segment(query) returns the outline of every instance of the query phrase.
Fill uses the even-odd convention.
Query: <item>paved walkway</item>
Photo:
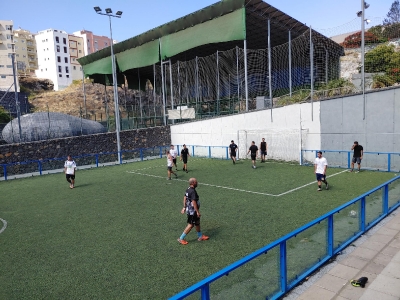
[[[301,285],[288,294],[284,299],[313,300],[327,300],[331,299],[344,300],[350,299],[375,300],[400,300],[400,207],[398,209],[348,247],[342,254],[337,257],[336,261],[326,266],[320,270]],[[365,288],[358,287],[354,287],[350,284],[350,280],[359,278],[362,277],[368,277],[368,281]]]

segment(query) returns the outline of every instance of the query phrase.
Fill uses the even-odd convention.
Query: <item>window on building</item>
[[[82,53],[81,49],[80,51],[79,49],[79,53]]]
[[[74,63],[76,60],[76,58],[73,58]]]
[[[9,34],[7,34],[6,37],[6,39],[11,39],[11,35]]]
[[[44,58],[44,61],[46,61],[46,58]]]
[[[24,43],[26,41],[22,39],[21,42]],[[47,42],[47,39],[46,40]]]
[[[63,38],[63,44],[66,44],[66,38]]]
[[[69,75],[66,75],[66,78],[69,78]]]
[[[47,71],[47,68],[45,68],[45,71]]]
[[[60,52],[60,46],[58,45],[56,46],[57,52]]]
[[[106,46],[108,46],[108,43],[106,42],[103,44]]]
[[[44,40],[47,42],[48,42],[48,39]]]
[[[76,70],[76,66],[73,66],[73,70]]]
[[[6,30],[10,30],[11,32],[12,28],[12,25],[6,25]]]
[[[78,41],[78,45],[81,45],[80,41],[79,43]]]
[[[62,77],[62,74],[59,74],[59,77]]]
[[[67,47],[63,47],[64,49],[64,53],[67,53]]]
[[[4,68],[6,66],[4,65],[0,65],[0,68]]]
[[[61,62],[61,57],[59,56],[57,56],[57,62]]]
[[[11,59],[13,54],[12,53],[8,53],[8,58],[10,58]]]
[[[1,79],[6,79],[6,75],[1,75]]]
[[[23,58],[26,58],[26,55],[23,55]],[[18,53],[17,56],[19,56]]]
[[[67,63],[68,63],[68,58],[66,57],[64,57],[64,62]]]
[[[12,65],[7,65],[7,68],[12,68]]]
[[[58,44],[59,42],[59,37],[57,36],[56,35],[55,40]]]
[[[17,39],[13,39],[15,40],[13,41],[17,43],[19,41]]]
[[[82,67],[80,67],[80,71],[82,71]]]
[[[11,49],[12,47],[12,45],[11,44],[7,44],[8,49]]]
[[[43,69],[41,69],[41,72],[43,72]]]
[[[69,73],[69,67],[67,65],[65,68],[65,72],[68,73]]]
[[[58,72],[62,73],[60,72],[62,72],[62,67],[60,66],[58,66]]]
[[[27,49],[24,47],[22,47],[23,52],[25,50]]]
[[[16,54],[16,57],[19,57],[19,54]]]

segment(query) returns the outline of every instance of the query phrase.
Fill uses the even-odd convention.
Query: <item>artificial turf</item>
[[[231,160],[189,159],[189,173],[182,172],[182,163],[178,163],[178,179],[166,180],[167,175],[165,158],[141,162],[77,171],[76,188],[71,190],[62,173],[0,182],[0,218],[7,222],[7,227],[0,235],[0,299],[165,299],[252,252],[382,183],[394,177],[393,173],[365,171],[358,173],[343,172],[343,169],[328,169],[328,179],[331,188],[318,193],[313,168],[293,164],[270,162],[257,165],[257,169],[252,169],[250,160],[242,160],[233,165]],[[180,214],[183,196],[189,177],[197,177],[199,184],[197,190],[201,200],[202,231],[211,238],[207,241],[198,242],[194,230],[187,237],[189,244],[185,246],[179,244],[177,240],[186,224],[186,216]]]

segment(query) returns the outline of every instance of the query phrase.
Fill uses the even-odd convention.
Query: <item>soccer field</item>
[[[318,192],[313,168],[285,163],[271,162],[257,165],[257,169],[252,169],[250,160],[239,161],[235,166],[230,160],[189,159],[189,173],[182,172],[182,163],[178,162],[178,179],[167,180],[166,159],[158,159],[109,167],[104,167],[77,171],[76,188],[71,190],[62,173],[1,182],[0,218],[8,223],[6,228],[0,221],[0,299],[165,299],[252,252],[380,184],[394,177],[393,173],[365,171],[358,173],[350,173],[342,169],[328,169],[329,190]],[[186,216],[180,214],[183,196],[190,177],[197,177],[199,184],[197,190],[200,197],[202,217],[202,232],[210,237],[209,241],[198,242],[194,229],[187,237],[189,244],[185,246],[179,244],[177,240],[186,225]]]

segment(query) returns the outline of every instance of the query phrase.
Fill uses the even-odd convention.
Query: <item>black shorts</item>
[[[75,180],[75,175],[70,174],[66,174],[66,178],[67,180],[70,179]]]
[[[172,165],[171,167],[167,166],[167,170],[170,171],[172,171]]]
[[[265,151],[261,150],[261,155],[267,155],[267,151]]]
[[[361,163],[361,158],[359,157],[353,157],[352,159],[352,163],[362,164]]]
[[[251,160],[256,160],[256,155],[251,154]]]
[[[176,158],[173,158],[173,164],[177,165],[176,164]]]
[[[184,164],[187,164],[187,157],[183,157],[182,160]]]
[[[197,213],[194,213],[194,215],[188,215],[187,219],[187,223],[189,224],[196,225],[200,225],[200,219],[197,215]]]
[[[232,152],[231,155],[231,157],[236,157],[236,152]]]

